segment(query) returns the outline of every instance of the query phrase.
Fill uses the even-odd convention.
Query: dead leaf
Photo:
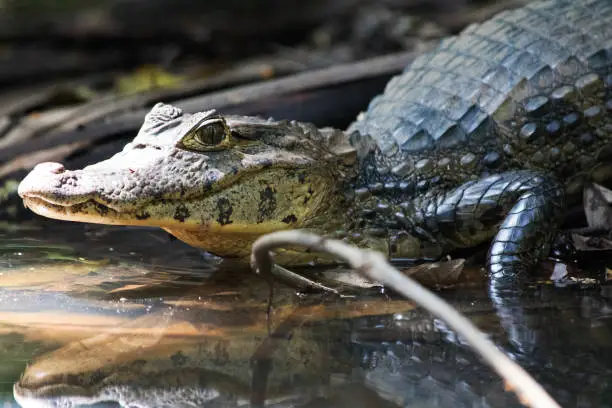
[[[402,272],[426,286],[431,287],[447,286],[456,284],[465,280],[461,277],[465,264],[465,259],[449,259],[449,260],[424,264],[400,270]]]
[[[599,236],[587,236],[577,233],[573,233],[571,234],[575,249],[579,251],[599,251],[612,250],[612,240]]]
[[[583,203],[588,226],[593,229],[612,230],[612,191],[600,185],[593,183],[585,185],[583,199]]]

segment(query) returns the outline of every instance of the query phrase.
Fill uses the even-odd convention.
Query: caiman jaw
[[[51,218],[69,221],[116,225],[148,225],[144,223],[140,224],[138,220],[132,221],[131,214],[120,213],[107,206],[92,199],[73,204],[58,204],[42,197],[30,196],[26,194],[22,196],[25,207],[40,215]],[[104,213],[104,218],[100,215]]]
[[[66,171],[63,165],[59,163],[41,163],[34,168],[19,185],[18,192],[22,198],[25,206],[40,215],[50,218],[71,221],[106,224],[127,225],[150,225],[141,217],[137,216],[137,208],[131,211],[114,209],[112,204],[106,203],[96,197],[96,189],[92,186],[96,183],[77,172]]]
[[[73,178],[61,172],[51,172],[50,169],[59,169],[61,165],[52,163],[43,163],[30,173],[20,185],[19,190],[25,205],[39,215],[63,220],[105,224],[155,226],[160,227],[191,245],[222,256],[247,256],[253,241],[259,236],[269,232],[304,226],[325,207],[336,203],[331,196],[332,190],[326,177],[322,175],[299,173],[289,177],[284,169],[272,169],[248,173],[218,192],[182,200],[151,200],[141,207],[128,207],[121,212],[103,202],[92,193],[88,195],[81,192],[72,196],[60,194],[45,186],[60,184],[54,179],[61,176]],[[85,178],[81,175],[75,178],[73,187],[78,189],[79,181]]]

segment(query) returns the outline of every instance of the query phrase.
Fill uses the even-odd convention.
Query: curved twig
[[[278,247],[300,245],[314,251],[332,254],[342,259],[360,273],[393,289],[404,296],[413,300],[443,321],[465,339],[475,350],[506,382],[507,388],[514,391],[521,402],[526,405],[537,408],[556,408],[560,407],[548,393],[519,365],[510,359],[501,351],[475,326],[445,301],[428,290],[415,281],[402,274],[390,265],[381,253],[370,250],[365,250],[354,247],[337,240],[327,239],[312,233],[297,230],[275,232],[262,236],[254,242],[251,255],[251,265],[256,272],[270,276],[273,261],[269,252]]]

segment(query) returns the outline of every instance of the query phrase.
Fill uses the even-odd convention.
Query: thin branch
[[[338,290],[324,285],[320,283],[304,277],[278,265],[273,265],[271,271],[272,275],[278,280],[296,289],[303,291],[322,291],[333,295],[342,296]]]
[[[560,407],[544,389],[519,365],[513,361],[502,352],[475,326],[449,304],[413,280],[404,275],[390,265],[382,254],[371,250],[365,250],[354,247],[337,240],[327,239],[311,233],[297,230],[270,233],[261,237],[253,244],[251,256],[251,265],[256,272],[269,277],[273,266],[270,251],[278,247],[299,245],[306,247],[313,251],[332,254],[342,259],[360,273],[393,289],[404,296],[413,300],[443,321],[466,340],[476,351],[506,382],[507,388],[514,391],[521,402],[528,406],[536,408],[556,408]]]

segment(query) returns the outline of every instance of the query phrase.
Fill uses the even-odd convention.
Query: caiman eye
[[[230,132],[227,125],[223,119],[217,119],[207,123],[201,124],[196,128],[185,135],[180,142],[181,147],[189,150],[198,151],[211,151],[224,149],[230,146]]]

